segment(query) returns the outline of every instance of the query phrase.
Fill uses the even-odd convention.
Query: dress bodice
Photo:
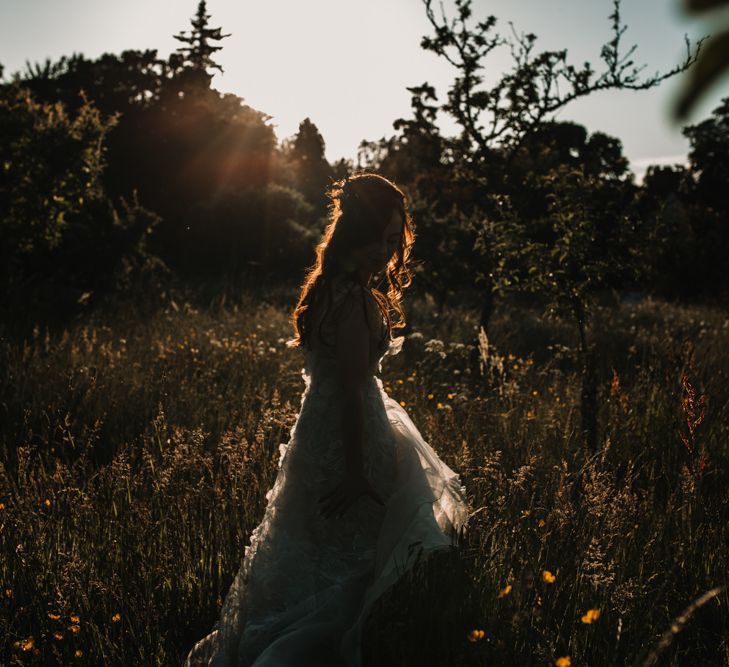
[[[302,376],[305,381],[307,390],[322,396],[332,396],[340,392],[341,386],[337,370],[335,354],[330,355],[320,350],[307,350],[305,358],[305,364],[302,370]],[[401,349],[404,337],[400,336],[385,342],[380,346],[371,351],[370,360],[370,372],[367,383],[366,390],[379,392],[381,381],[375,375],[381,371],[381,362],[384,356],[397,354]]]
[[[320,395],[329,396],[336,394],[341,388],[337,370],[336,355],[337,351],[334,344],[328,344],[324,341],[335,342],[333,323],[326,323],[319,329],[319,321],[315,321],[315,334],[321,331],[325,341],[319,340],[317,335],[313,336],[312,347],[305,349],[305,365],[302,372],[307,388]],[[375,375],[381,371],[381,362],[384,356],[397,354],[403,345],[404,337],[391,338],[387,333],[386,325],[371,295],[366,298],[370,301],[368,315],[371,325],[369,352],[369,373],[367,389],[378,390],[381,385]],[[339,306],[344,298],[357,293],[353,290],[359,289],[354,283],[339,279],[333,286],[333,295],[332,308]]]

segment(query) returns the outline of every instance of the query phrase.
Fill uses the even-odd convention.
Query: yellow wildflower
[[[400,401],[400,405],[404,407],[406,406],[406,402],[404,401]]]
[[[538,524],[539,527],[544,527],[546,523],[543,519],[539,519]]]
[[[448,392],[447,397],[449,400],[454,398],[455,394],[453,393],[449,393]]]
[[[473,643],[478,641],[482,639],[485,635],[484,630],[480,629],[474,629],[469,632],[467,636],[468,640]]]
[[[427,399],[429,400],[433,400],[434,396],[431,392],[430,394],[427,395]]]
[[[514,364],[513,366],[513,370],[517,371],[518,369],[519,371],[519,364]]]
[[[112,617],[112,622],[119,622],[121,619],[121,614],[117,612]]]
[[[444,407],[442,403],[438,402],[437,405],[437,409],[443,409]]]
[[[78,658],[83,656],[83,651],[80,649],[76,649],[73,656]]]
[[[73,614],[69,616],[72,623],[79,623],[80,621],[80,619],[78,615],[75,615]]]
[[[536,396],[535,397],[539,395],[539,394],[538,390],[533,390],[532,392],[532,396]]]
[[[532,410],[528,410],[526,415],[527,419],[529,419],[530,420],[535,418],[535,415],[533,411]]]
[[[58,640],[56,641],[61,641],[64,637],[63,633],[59,631],[55,631],[53,635],[54,639]]]
[[[550,572],[551,571],[546,570],[542,572],[542,577],[545,582],[551,584],[555,582],[556,578],[557,577]]]
[[[556,667],[571,667],[571,658],[568,656],[562,656],[564,657],[559,657],[555,662]]]
[[[405,382],[401,379],[397,379],[396,381],[398,385],[399,384],[401,385]]]
[[[50,499],[46,499],[45,498],[44,503],[46,507],[50,507],[51,506],[51,502]]]
[[[5,597],[10,598],[14,597],[13,596],[13,590],[10,588],[5,588],[4,594],[5,592]]]
[[[504,588],[500,590],[498,594],[498,598],[502,598],[506,596],[510,593],[512,589],[512,585],[511,584],[507,584]]]
[[[20,646],[20,648],[24,651],[29,651],[33,649],[34,645],[34,638],[31,636],[26,639],[21,641]]]
[[[586,624],[590,624],[598,619],[600,615],[600,609],[589,609],[586,614],[581,617],[581,621]]]
[[[524,518],[530,516],[531,512],[530,510],[522,510],[521,515]]]
[[[75,624],[71,625],[66,628],[73,633],[78,633],[80,630],[80,626]]]
[[[5,508],[5,504],[1,502],[0,503],[0,510],[6,509]]]
[[[47,614],[48,618],[49,618],[53,620],[58,620],[62,617],[60,615],[50,612]]]

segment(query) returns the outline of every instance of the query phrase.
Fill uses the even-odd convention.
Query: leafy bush
[[[217,196],[191,208],[183,226],[189,230],[185,245],[184,269],[191,272],[241,274],[251,270],[276,271],[285,275],[300,270],[313,259],[313,247],[322,229],[310,224],[313,208],[299,192],[291,188],[275,184],[269,184],[264,187],[250,187],[235,191],[226,188]]]

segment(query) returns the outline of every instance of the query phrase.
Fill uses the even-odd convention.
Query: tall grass
[[[442,458],[462,475],[474,514],[456,553],[437,555],[399,582],[374,608],[364,635],[368,665],[548,665],[568,656],[572,665],[729,664],[728,547],[729,323],[725,312],[650,302],[597,311],[593,333],[600,361],[600,450],[592,455],[580,445],[579,380],[567,348],[574,343],[572,331],[523,309],[503,309],[478,349],[471,313],[453,307],[438,315],[428,303],[414,301],[408,306],[413,329],[400,356],[384,360],[382,377],[389,393],[401,403]],[[213,623],[251,532],[263,516],[266,492],[275,479],[279,444],[286,441],[300,403],[302,357],[283,345],[290,332],[285,308],[246,300],[209,309],[174,303],[145,317],[89,316],[58,333],[38,329],[23,341],[4,337],[0,344],[0,664],[176,665]],[[677,632],[665,634],[691,602],[718,586],[720,590],[689,611]]]

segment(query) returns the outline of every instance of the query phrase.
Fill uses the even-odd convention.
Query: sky
[[[443,101],[456,72],[445,60],[419,47],[423,36],[432,32],[421,0],[207,0],[210,24],[230,34],[216,58],[225,71],[212,79],[215,89],[240,95],[247,104],[270,115],[279,140],[295,134],[302,119],[309,117],[324,135],[327,159],[356,158],[359,141],[392,136],[394,119],[410,116],[410,94],[405,88],[429,81]],[[89,58],[130,49],[154,48],[165,57],[180,45],[171,35],[188,29],[198,0],[0,0],[0,59],[6,79],[30,64],[79,52]],[[639,180],[649,164],[685,163],[689,143],[670,119],[670,108],[683,82],[680,75],[646,91],[602,91],[572,102],[559,112],[556,119],[578,122],[591,132],[600,131],[619,138]],[[536,50],[567,48],[569,61],[578,66],[589,60],[601,72],[600,48],[611,36],[609,17],[613,0],[472,0],[475,20],[493,14],[498,20],[496,30],[508,35],[511,21],[518,32],[537,34]],[[681,0],[622,0],[622,16],[628,27],[622,38],[625,48],[638,44],[634,57],[646,76],[673,68],[685,58],[684,33],[694,40],[717,29],[704,18],[685,14]],[[729,91],[729,76],[725,76],[701,101],[687,122],[693,124],[705,119]],[[511,56],[505,47],[493,52],[485,64],[484,79],[494,81],[511,66]],[[445,134],[455,134],[454,122],[443,114],[440,124]],[[452,15],[453,0],[442,0],[446,13]]]

